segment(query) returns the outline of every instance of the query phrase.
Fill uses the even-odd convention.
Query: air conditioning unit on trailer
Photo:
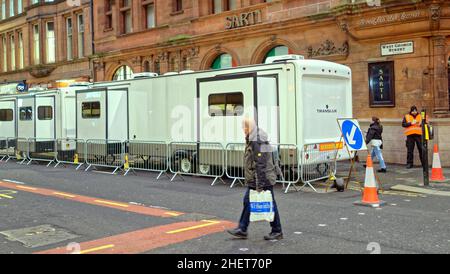
[[[148,72],[144,72],[140,73],[136,73],[132,75],[132,79],[146,78],[151,77],[155,77],[160,76],[156,73]]]
[[[283,62],[291,60],[303,60],[305,59],[304,56],[300,55],[281,55],[283,56],[278,56],[268,57],[266,60],[265,64],[270,64],[274,63]]]

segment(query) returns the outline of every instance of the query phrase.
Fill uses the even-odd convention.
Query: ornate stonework
[[[308,58],[309,58],[334,55],[343,55],[348,56],[349,52],[349,45],[347,41],[343,43],[343,44],[340,48],[336,47],[334,42],[330,40],[327,39],[321,46],[316,49],[315,50],[312,46],[308,47]]]
[[[30,68],[29,72],[33,77],[37,78],[41,78],[49,76],[56,68],[56,66],[38,66]]]

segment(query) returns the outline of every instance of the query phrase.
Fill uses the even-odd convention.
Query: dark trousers
[[[253,188],[247,188],[247,190],[244,197],[244,205],[243,209],[239,223],[239,227],[242,231],[246,232],[250,223],[250,190]],[[267,187],[263,188],[264,191],[268,191],[267,190],[271,191],[273,200],[274,210],[275,216],[274,221],[270,223],[270,224],[272,228],[272,233],[281,233],[282,231],[280,219],[277,206],[274,195],[273,186],[269,186],[271,187]]]
[[[420,156],[420,160],[423,166],[423,160],[422,141],[422,137],[423,136],[414,134],[414,135],[407,136],[406,147],[407,145],[407,164],[409,165],[413,165],[414,161],[414,150],[415,146],[417,146],[419,153]]]

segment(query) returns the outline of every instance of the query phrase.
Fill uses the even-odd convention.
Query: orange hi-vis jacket
[[[409,114],[408,113],[405,117],[405,119],[407,123],[412,123],[414,119],[416,120],[416,124],[406,127],[404,132],[406,136],[414,135],[422,135],[422,118],[420,114],[416,116],[416,118]]]

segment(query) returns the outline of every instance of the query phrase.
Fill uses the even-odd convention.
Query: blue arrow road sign
[[[361,131],[358,125],[356,125],[353,121],[349,120],[347,120],[343,122],[342,127],[342,131],[345,141],[349,147],[355,150],[360,150],[363,148],[364,144],[364,139]]]

